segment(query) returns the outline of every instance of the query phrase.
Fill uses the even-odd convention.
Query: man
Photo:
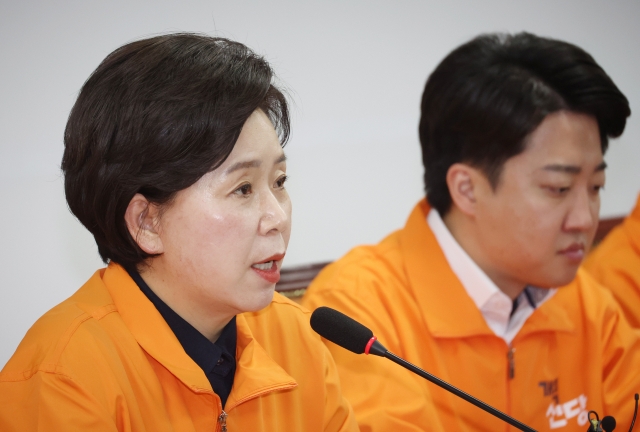
[[[635,207],[620,226],[614,228],[598,247],[591,253],[585,262],[584,267],[596,280],[606,286],[618,301],[628,321],[636,328],[640,328],[640,195]]]
[[[420,128],[427,198],[416,206],[403,229],[393,233],[377,245],[358,247],[325,269],[311,285],[303,304],[312,309],[324,304],[342,311],[371,328],[389,350],[538,430],[585,431],[590,410],[630,422],[634,391],[640,391],[640,341],[609,293],[578,268],[595,235],[600,204],[599,191],[605,182],[603,154],[610,138],[621,135],[630,112],[626,98],[587,52],[570,44],[524,33],[516,35],[482,35],[451,52],[429,77],[422,97]],[[438,422],[447,431],[506,430],[505,423],[382,358],[362,358],[328,343],[336,361],[347,398],[352,402],[362,431],[436,430]],[[427,413],[434,403],[437,419]]]

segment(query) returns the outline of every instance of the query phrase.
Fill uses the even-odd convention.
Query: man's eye
[[[288,176],[284,175],[283,175],[276,180],[275,185],[276,188],[283,188],[285,183],[288,179]]]
[[[570,189],[570,187],[556,187],[548,186],[547,189],[548,190],[552,193],[558,195],[562,195],[567,193]]]
[[[597,194],[598,193],[605,188],[604,187],[603,185],[595,185],[593,186],[592,187],[592,191]]]
[[[252,188],[251,184],[244,184],[238,188],[234,191],[234,194],[244,196],[251,194],[252,190]]]

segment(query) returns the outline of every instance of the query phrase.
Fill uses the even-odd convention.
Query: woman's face
[[[267,116],[260,110],[256,110],[245,123],[233,150],[224,163],[188,188],[177,193],[174,201],[163,211],[159,221],[158,234],[162,243],[163,253],[152,261],[152,270],[160,270],[166,282],[173,281],[174,286],[179,287],[173,294],[179,297],[179,303],[197,305],[209,311],[230,314],[259,310],[270,304],[290,237],[291,221],[291,203],[284,185],[286,178],[286,165],[284,153],[274,128]]]

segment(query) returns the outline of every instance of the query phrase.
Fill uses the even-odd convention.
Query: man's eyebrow
[[[229,174],[240,169],[253,168],[259,167],[262,163],[258,160],[252,160],[248,161],[238,162],[229,167],[224,173]]]
[[[549,165],[543,166],[543,170],[548,171],[559,172],[571,174],[579,174],[583,169],[579,166],[572,165],[556,164]]]
[[[553,164],[549,165],[543,166],[543,170],[548,171],[559,172],[571,174],[579,174],[582,170],[581,166],[558,164]],[[593,171],[596,172],[603,171],[607,166],[606,162],[602,161]]]

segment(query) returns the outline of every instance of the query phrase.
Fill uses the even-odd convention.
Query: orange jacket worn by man
[[[356,430],[350,408],[341,396],[337,374],[331,356],[308,324],[309,313],[277,293],[269,306],[258,312],[237,315],[237,374],[222,417],[221,400],[213,391],[202,369],[188,356],[163,318],[123,269],[115,264],[98,272],[73,296],[47,313],[34,325],[0,375],[0,431],[58,430],[73,431],[249,431],[299,430],[304,431],[339,431]]]
[[[621,225],[613,229],[602,242],[589,255],[585,261],[584,267],[597,280],[611,291],[623,310],[628,321],[636,328],[640,328],[640,195],[635,207]]]
[[[306,307],[331,306],[368,325],[388,349],[540,431],[585,431],[590,410],[616,417],[621,424],[631,420],[634,393],[640,391],[640,335],[631,328],[611,295],[578,268],[596,232],[605,165],[603,158],[610,137],[621,135],[629,112],[628,101],[591,57],[577,46],[524,33],[516,35],[482,35],[450,53],[429,77],[422,97],[420,128],[427,200],[416,207],[404,228],[374,246],[358,247],[322,271],[303,299]],[[514,430],[499,420],[451,394],[381,358],[360,358],[329,343],[340,373],[345,394],[352,404],[362,431],[423,430],[489,431]]]
[[[283,147],[289,133],[289,113],[286,98],[273,83],[273,72],[267,62],[240,43],[199,34],[179,33],[158,36],[129,43],[109,54],[84,84],[67,122],[62,168],[65,176],[65,194],[70,210],[93,235],[107,269],[100,270],[71,297],[45,314],[30,330],[0,374],[0,431],[204,432],[275,431],[357,432],[358,428],[353,411],[341,393],[336,367],[324,343],[310,328],[308,312],[274,292],[291,232],[291,203],[285,186],[287,165]]]
[[[552,297],[538,306],[509,344],[493,332],[451,268],[425,220],[430,208],[423,201],[412,213],[404,229],[394,233],[377,245],[359,247],[326,268],[312,284],[303,302],[310,308],[327,305],[341,311],[368,326],[387,349],[538,430],[585,431],[588,410],[614,415],[623,425],[631,418],[633,400],[628,388],[640,389],[640,377],[635,372],[640,364],[640,340],[625,321],[610,294],[582,271],[572,283],[557,290]],[[343,391],[353,406],[362,430],[426,430],[439,420],[446,430],[505,430],[505,424],[466,402],[382,358],[360,356],[328,343],[339,369]],[[431,406],[435,403],[438,418],[432,418]]]

